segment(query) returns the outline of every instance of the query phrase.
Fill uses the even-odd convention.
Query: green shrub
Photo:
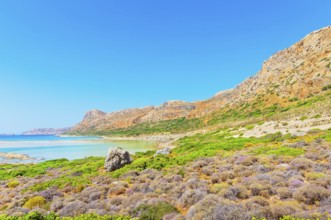
[[[323,178],[327,175],[324,173],[318,172],[314,172],[312,173],[308,173],[305,175],[307,179],[311,181],[312,180],[317,180],[321,178]]]
[[[133,219],[127,216],[117,216],[119,215],[113,216],[105,215],[89,214],[85,214],[73,217],[60,217],[53,213],[47,214],[48,215],[43,215],[37,212],[32,212],[30,213],[19,217],[15,216],[0,215],[0,219],[3,220],[92,220],[90,219],[97,220],[128,220]]]
[[[291,98],[290,97],[289,102],[295,102],[299,100],[299,98],[295,97]]]
[[[49,215],[44,216],[41,214],[37,212],[31,212],[31,213],[21,216],[14,216],[0,215],[0,219],[3,220],[56,220],[60,218],[58,217],[53,213],[47,214]]]
[[[301,116],[299,120],[303,121],[309,118],[306,116],[302,116],[302,118]]]
[[[56,186],[60,188],[63,188],[67,186],[73,186],[77,188],[77,189],[82,188],[86,185],[91,184],[91,177],[98,175],[98,171],[103,167],[104,162],[104,158],[100,157],[86,157],[88,158],[79,159],[71,161],[63,161],[62,163],[52,166],[61,167],[64,173],[58,177],[32,186],[25,190],[40,191],[47,189],[52,186]],[[81,173],[81,176],[73,176],[72,173]]]
[[[40,196],[36,196],[31,198],[24,204],[24,206],[22,207],[26,208],[31,209],[35,207],[43,207],[46,203],[46,202],[45,198],[44,198]]]
[[[52,160],[36,164],[29,164],[9,165],[0,165],[0,180],[7,180],[18,177],[22,176],[29,177],[34,177],[36,176],[45,174],[49,168],[58,168],[67,165],[68,161],[67,159],[59,159],[57,160]]]
[[[270,155],[285,156],[289,156],[296,157],[305,153],[305,152],[303,149],[291,148],[280,146],[276,147],[270,146],[265,146],[252,150],[252,154],[253,153],[257,155]]]
[[[261,121],[256,124],[260,125],[263,125],[265,122],[266,121]]]
[[[331,84],[323,87],[322,86],[322,91],[325,91],[331,89]]]
[[[172,213],[177,212],[177,209],[168,203],[166,202],[160,202],[154,205],[141,205],[139,206],[133,211],[135,216],[139,216],[139,219],[142,220],[162,220],[162,219],[164,215]]]
[[[20,184],[19,181],[15,180],[8,182],[7,185],[9,188],[15,188]]]
[[[244,127],[248,130],[253,130],[255,126],[256,125],[247,125]]]
[[[64,217],[60,219],[63,220],[96,220],[130,220],[133,218],[126,216],[121,216],[117,215],[115,216],[103,215],[103,216],[95,214],[84,214],[79,216],[73,217]]]

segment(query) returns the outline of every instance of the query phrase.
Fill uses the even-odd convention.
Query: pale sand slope
[[[244,137],[260,137],[272,133],[280,132],[284,134],[288,134],[288,133],[299,136],[303,135],[310,130],[316,129],[325,130],[331,128],[331,117],[329,116],[327,117],[316,118],[310,119],[300,120],[300,118],[295,118],[291,120],[273,121],[268,121],[261,125],[255,125],[254,129],[249,130],[245,128],[242,128],[235,132],[235,137],[238,137],[241,132]]]

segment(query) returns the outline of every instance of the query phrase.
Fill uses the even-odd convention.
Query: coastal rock
[[[107,171],[113,171],[121,168],[127,164],[130,164],[132,161],[130,157],[129,152],[121,148],[109,148],[107,158],[106,156],[105,162],[105,166],[104,166]]]
[[[171,149],[168,147],[166,147],[162,150],[157,150],[154,156],[154,157],[158,155],[167,155],[171,153]]]
[[[10,153],[6,153],[0,152],[0,160],[2,159],[15,160],[13,159],[20,160],[34,160],[34,158],[27,156],[29,155],[24,154]]]

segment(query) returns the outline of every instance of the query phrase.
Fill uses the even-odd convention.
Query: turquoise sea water
[[[0,152],[11,153],[24,154],[36,159],[34,161],[40,161],[63,158],[72,159],[77,159],[92,156],[100,156],[105,157],[109,147],[121,147],[127,150],[131,153],[151,150],[156,148],[156,144],[148,141],[138,141],[134,140],[130,141],[112,141],[97,137],[64,137],[40,135],[25,136],[19,135],[13,136],[0,136]],[[5,159],[0,157],[0,162],[4,162]],[[22,162],[20,161],[12,161],[15,162]]]

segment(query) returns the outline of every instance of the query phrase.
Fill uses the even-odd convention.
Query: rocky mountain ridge
[[[82,121],[71,130],[71,132],[84,132],[121,129],[148,122],[158,122],[168,120],[183,118],[197,118],[209,115],[225,107],[225,106],[234,108],[238,103],[248,103],[258,99],[263,102],[268,106],[277,103],[285,106],[290,98],[301,99],[316,95],[322,92],[322,88],[331,84],[331,27],[329,26],[310,33],[301,40],[290,47],[276,53],[263,63],[261,70],[255,75],[247,79],[236,87],[232,89],[220,92],[210,99],[191,103],[182,101],[169,101],[158,107],[150,106],[142,108],[127,109],[119,112],[105,113],[98,110],[93,110],[87,113]]]
[[[22,135],[59,135],[64,133],[70,130],[72,128],[61,128],[57,129],[53,128],[36,128],[38,129],[34,129],[27,131],[23,132]]]

